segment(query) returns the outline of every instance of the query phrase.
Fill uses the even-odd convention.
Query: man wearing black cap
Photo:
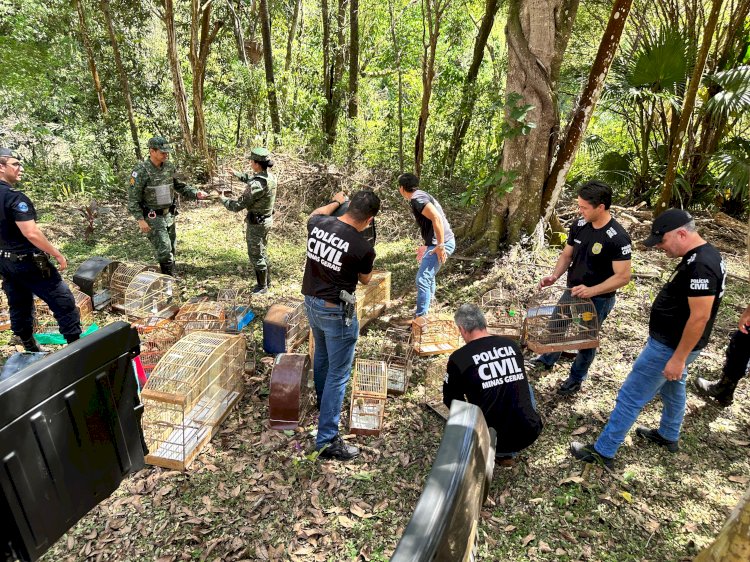
[[[241,173],[231,169],[234,175],[248,186],[237,200],[222,197],[221,202],[229,211],[236,212],[246,209],[246,237],[248,256],[255,272],[257,283],[252,293],[266,293],[270,280],[267,251],[267,241],[269,232],[273,222],[272,218],[276,194],[277,181],[275,176],[267,169],[273,167],[269,152],[265,147],[252,148],[250,156],[252,173]]]
[[[148,141],[149,158],[137,164],[131,175],[128,192],[128,210],[137,221],[141,232],[147,235],[155,251],[157,260],[163,274],[174,275],[174,263],[176,248],[176,237],[175,218],[177,214],[176,205],[176,192],[189,199],[203,200],[208,197],[206,193],[183,183],[175,177],[175,166],[168,159],[173,147],[162,137],[153,137]]]
[[[34,317],[33,295],[37,296],[48,305],[58,323],[61,333],[69,344],[79,338],[81,333],[80,317],[71,291],[49,259],[48,254],[55,258],[61,271],[67,267],[67,261],[57,248],[48,241],[36,224],[37,215],[33,204],[27,196],[13,188],[23,175],[23,167],[18,156],[6,148],[0,148],[0,273],[8,300],[12,331],[20,338],[26,351],[41,351],[33,337]]]
[[[660,248],[670,257],[682,257],[681,261],[657,296],[652,306],[649,325],[649,337],[618,394],[615,407],[604,429],[594,445],[586,445],[576,442],[571,443],[571,452],[577,459],[587,462],[600,462],[611,468],[615,454],[644,406],[659,393],[663,403],[660,426],[657,430],[640,426],[635,430],[638,436],[674,452],[679,451],[678,442],[686,401],[685,383],[687,375],[687,366],[694,361],[708,341],[725,286],[726,268],[719,252],[696,232],[695,222],[688,212],[671,208],[654,220],[651,234],[644,242],[646,246]]]

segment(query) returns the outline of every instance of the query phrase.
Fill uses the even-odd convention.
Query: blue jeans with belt
[[[588,371],[596,355],[596,348],[579,350],[572,364],[570,372],[570,379],[580,382],[584,381],[588,375]],[[599,330],[616,303],[616,296],[609,297],[595,297],[591,298],[593,304],[597,313]],[[561,356],[561,352],[553,352],[540,355],[536,360],[549,367],[553,366]]]
[[[429,245],[420,263],[416,278],[417,296],[415,317],[426,315],[429,311],[431,301],[436,292],[436,276],[442,265],[434,251],[436,245]],[[455,239],[444,242],[444,248],[448,258],[455,250]]]
[[[346,389],[350,376],[359,329],[359,324],[355,314],[350,326],[346,326],[344,309],[342,304],[333,305],[317,297],[305,296],[305,309],[315,342],[315,348],[313,364],[315,388],[320,406],[316,450],[331,442],[338,435],[341,410]]]
[[[685,382],[687,377],[687,368],[698,356],[701,351],[694,351],[689,354],[680,380],[670,381],[664,377],[663,370],[675,351],[671,348],[649,337],[645,346],[634,363],[631,371],[622,386],[618,394],[615,407],[605,427],[594,446],[599,455],[613,458],[644,406],[659,393],[663,403],[660,425],[658,429],[660,436],[669,441],[678,441],[685,410],[686,398]]]

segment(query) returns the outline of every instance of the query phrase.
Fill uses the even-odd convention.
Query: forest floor
[[[298,432],[275,432],[268,427],[269,360],[262,360],[260,319],[249,334],[258,344],[257,371],[245,379],[245,395],[214,439],[185,473],[149,467],[132,476],[52,547],[44,560],[387,560],[414,510],[440,442],[444,422],[424,407],[426,359],[417,359],[407,394],[388,401],[382,436],[353,439],[363,451],[358,459],[346,463],[320,462],[308,456],[314,445],[312,418]],[[571,439],[589,442],[598,435],[612,409],[617,391],[646,338],[650,303],[676,262],[659,253],[635,246],[633,282],[620,291],[616,307],[604,326],[600,351],[582,391],[569,399],[558,398],[554,389],[567,375],[569,360],[563,360],[553,371],[531,376],[545,425],[542,435],[513,468],[496,468],[478,530],[478,560],[643,560],[660,561],[689,560],[715,536],[750,481],[750,384],[742,382],[732,408],[718,409],[689,392],[680,453],[672,454],[629,437],[617,456],[615,472],[585,467],[567,453]],[[405,202],[384,178],[365,175],[349,177],[289,160],[279,164],[279,201],[269,250],[275,281],[269,293],[251,302],[259,320],[271,304],[299,295],[304,259],[304,223],[311,208],[327,200],[336,188],[372,184],[384,197],[384,211],[379,221],[376,267],[392,271],[394,306],[368,327],[360,340],[359,357],[376,347],[390,319],[408,317],[414,305],[416,229]],[[228,213],[219,204],[183,204],[178,223],[178,269],[182,300],[228,286],[250,289],[254,283],[247,260],[242,215]],[[464,301],[478,302],[485,291],[500,286],[521,305],[527,303],[539,278],[551,271],[559,250],[543,248],[532,251],[515,247],[497,260],[453,258],[439,276],[438,300],[448,311]],[[83,219],[66,203],[36,200],[43,229],[70,259],[69,280],[79,263],[95,254],[126,261],[151,262],[151,249],[120,201],[109,201],[89,242],[83,238]],[[691,376],[717,377],[728,337],[750,296],[744,241],[709,228],[705,236],[719,246],[732,273],[710,344],[691,369]],[[661,406],[657,401],[646,407],[638,423],[655,426]],[[645,238],[647,226],[622,219],[635,241]],[[14,351],[7,332],[0,334],[3,356]],[[101,313],[96,319],[101,326],[116,317]]]

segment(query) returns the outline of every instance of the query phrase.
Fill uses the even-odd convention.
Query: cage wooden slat
[[[391,297],[391,272],[380,270],[374,270],[372,277],[367,285],[358,284],[356,291],[356,297],[357,301],[356,312],[361,328],[379,316],[386,309]]]
[[[573,296],[569,289],[557,286],[541,289],[529,302],[524,323],[524,340],[529,349],[537,353],[542,353],[593,348],[599,345],[599,330],[597,313],[592,300]]]
[[[387,394],[387,376],[386,365],[384,361],[361,359],[356,359],[352,379],[352,394],[365,395],[380,398],[385,398]]]
[[[456,350],[460,345],[460,335],[456,326],[451,317],[446,314],[429,314],[415,318],[412,323],[413,347],[416,354],[423,356],[450,353]]]

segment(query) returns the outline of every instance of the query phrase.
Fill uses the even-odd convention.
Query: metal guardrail
[[[496,436],[494,429],[489,429],[479,407],[455,399],[451,404],[450,414],[435,461],[414,512],[391,558],[391,562],[445,561],[450,562],[474,560],[478,519],[482,505],[487,496],[493,473]]]

